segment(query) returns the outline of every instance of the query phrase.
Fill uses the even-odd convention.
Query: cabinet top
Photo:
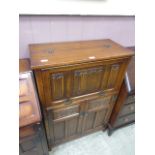
[[[109,39],[104,39],[106,40],[98,40],[86,41],[70,42],[54,43],[29,44],[30,54],[31,68],[34,69],[38,69],[47,67],[51,67],[63,65],[68,65],[76,63],[90,62],[91,61],[102,60],[115,59],[120,58],[129,57],[133,55],[133,52],[129,49],[125,48],[120,45]]]

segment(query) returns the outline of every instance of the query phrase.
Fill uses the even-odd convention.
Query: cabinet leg
[[[112,126],[108,123],[108,136],[111,136],[113,132],[113,130]]]
[[[48,151],[51,151],[52,149],[50,145],[48,145]]]
[[[51,151],[52,150],[51,143],[52,142],[48,143],[48,151]]]

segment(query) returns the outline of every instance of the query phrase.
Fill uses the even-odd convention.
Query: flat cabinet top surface
[[[38,69],[48,67],[53,67],[63,65],[68,65],[77,63],[90,62],[98,60],[103,60],[114,59],[132,56],[133,52],[129,49],[125,48],[109,39],[105,39],[107,40],[101,40],[85,41],[73,42],[55,43],[51,43],[33,44],[29,45],[30,50],[31,68],[34,69]]]
[[[22,59],[20,60],[19,61],[19,70],[20,74],[19,75],[19,127],[21,127],[36,123],[41,121],[41,116],[39,104],[36,92],[34,85],[34,82],[32,78],[32,72],[30,72],[30,67],[28,59]]]

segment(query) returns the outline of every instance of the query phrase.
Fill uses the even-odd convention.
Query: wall
[[[111,16],[20,16],[19,19],[19,54],[20,58],[24,58],[29,57],[29,55],[28,44],[32,43],[51,42],[72,41],[79,40],[83,40],[100,39],[109,38],[123,45],[124,46],[134,46],[135,44],[135,19],[132,15],[131,17],[127,16],[115,16],[117,17]]]

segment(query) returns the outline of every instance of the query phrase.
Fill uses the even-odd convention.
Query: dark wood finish
[[[44,80],[43,82],[45,94],[46,104],[47,107],[51,106],[55,104],[61,104],[61,103],[69,101],[68,98],[69,98],[73,100],[78,96],[85,95],[95,92],[99,92],[101,91],[106,92],[113,89],[113,90],[117,90],[117,88],[120,72],[124,69],[123,66],[126,63],[122,61],[114,64],[103,65],[99,67],[98,66],[94,68],[91,67],[83,69],[85,65],[78,67],[78,69],[71,69],[69,68],[65,71],[60,71],[57,73],[53,73],[53,70],[51,69],[45,71],[44,69],[42,72],[42,76]]]
[[[127,71],[125,75],[125,77],[121,87],[117,101],[113,109],[112,115],[111,115],[108,127],[109,127],[109,131],[108,134],[111,135],[114,130],[120,127],[122,127],[128,125],[132,123],[134,123],[135,119],[135,57],[133,56],[128,66]],[[131,48],[129,49],[133,49],[135,48]]]
[[[121,126],[123,124],[127,124],[134,121],[135,119],[135,114],[128,114],[127,116],[123,117],[119,117],[117,121],[116,122],[115,127]]]
[[[42,124],[35,124],[33,125],[20,128],[20,132],[19,130],[20,135],[19,144],[19,154],[22,155],[48,155],[47,143],[44,131],[43,126]]]
[[[133,101],[133,103],[126,105],[124,105],[124,106],[119,115],[119,116],[123,116],[133,113],[135,113],[135,103]]]
[[[51,147],[72,139],[100,130],[104,130],[106,128],[114,105],[120,88],[122,83],[127,66],[133,54],[130,50],[123,47],[112,41],[107,39],[108,40],[83,41],[79,42],[36,44],[30,45],[31,68],[33,69],[35,76],[40,99],[43,108],[46,127],[48,142],[49,146]]]
[[[19,61],[19,108],[19,154],[22,155],[48,155],[48,151],[46,137],[45,138],[44,128],[42,124],[41,115],[38,98],[37,95],[34,84],[32,72],[31,73],[29,61],[28,59],[22,59],[20,60]]]
[[[85,105],[84,117],[83,120],[82,133],[89,132],[90,130],[94,130],[96,128],[105,128],[108,122],[111,111],[115,102],[114,101],[115,95],[106,95],[108,96],[103,96],[96,99],[95,99],[88,101],[87,102]]]

